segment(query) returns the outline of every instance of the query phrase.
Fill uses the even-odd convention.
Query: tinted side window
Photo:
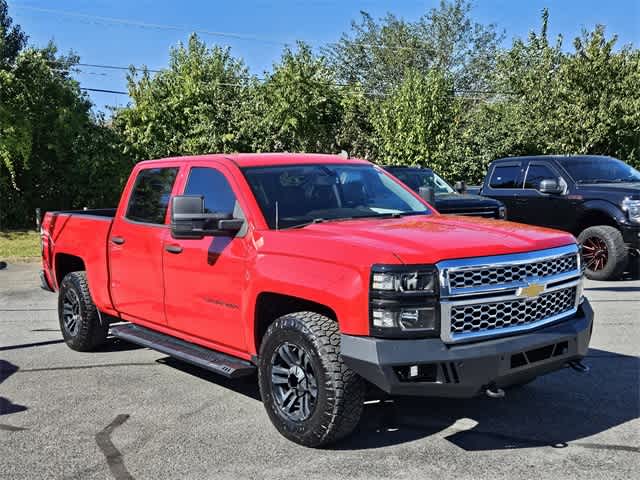
[[[220,172],[212,168],[200,167],[195,167],[191,169],[189,177],[184,193],[186,195],[204,195],[204,201],[205,213],[216,213],[233,214],[236,200],[235,194],[224,175]]]
[[[490,186],[493,188],[520,188],[518,181],[520,174],[520,165],[507,165],[503,166],[495,166],[490,182]]]
[[[539,189],[541,180],[550,179],[554,179],[558,178],[551,169],[544,165],[530,165],[528,169],[526,178],[524,188],[531,189]]]
[[[153,168],[140,171],[134,185],[127,210],[126,217],[131,220],[140,222],[156,224],[163,224],[164,222],[171,192],[178,172],[178,168]]]

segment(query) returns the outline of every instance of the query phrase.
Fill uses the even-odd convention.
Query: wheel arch
[[[62,281],[67,274],[76,271],[86,271],[86,265],[84,260],[81,256],[64,253],[56,253],[54,262],[55,276],[58,289]]]
[[[576,231],[574,233],[576,237],[587,228],[600,225],[607,225],[615,228],[620,229],[620,225],[624,220],[624,213],[616,206],[612,203],[600,200],[596,200],[585,203],[583,213],[579,218],[576,227]]]
[[[304,311],[310,311],[324,315],[338,322],[338,317],[334,309],[328,306],[318,302],[304,298],[271,291],[260,292],[256,299],[254,315],[254,336],[253,340],[255,351],[258,352],[263,338],[269,326],[278,318],[286,314]]]

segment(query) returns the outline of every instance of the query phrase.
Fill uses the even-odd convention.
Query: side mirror
[[[212,213],[205,213],[204,202],[204,197],[191,195],[173,196],[171,206],[171,230],[173,238],[182,239],[200,239],[206,236],[233,236],[241,230],[244,224],[244,220],[240,219],[234,219],[230,214]]]
[[[467,191],[467,186],[465,182],[463,181],[457,181],[454,186],[454,190],[459,193],[461,194],[465,194]]]
[[[541,181],[538,189],[541,193],[550,194],[563,194],[564,189],[560,183],[557,179],[545,179]]]
[[[435,192],[433,187],[427,186],[423,186],[419,187],[419,192],[418,192],[421,198],[423,199],[428,203],[433,206],[435,206]]]

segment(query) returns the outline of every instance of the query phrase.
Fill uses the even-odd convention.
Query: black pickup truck
[[[504,205],[501,201],[477,195],[459,193],[441,177],[431,169],[411,166],[384,166],[385,169],[404,183],[410,188],[423,196],[441,213],[445,214],[464,215],[490,218],[505,219],[507,212]],[[426,198],[425,193],[425,186],[431,189],[432,198]]]
[[[620,160],[605,156],[577,155],[573,156],[536,156],[503,158],[492,162],[479,193],[504,202],[509,213],[509,220],[568,231],[575,235],[581,245],[587,276],[592,279],[607,280],[619,277],[630,264],[630,259],[637,263],[637,254],[640,247],[640,172]]]

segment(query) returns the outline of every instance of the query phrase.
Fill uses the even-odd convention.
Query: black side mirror
[[[433,187],[429,186],[423,186],[419,187],[419,192],[418,192],[421,198],[423,199],[428,203],[433,206],[435,206],[435,192]]]
[[[467,191],[467,186],[465,182],[463,181],[457,181],[454,185],[454,190],[459,193],[461,194],[465,194]]]
[[[541,193],[550,194],[563,194],[564,189],[560,183],[557,179],[545,179],[541,181],[538,189]]]
[[[241,230],[244,224],[244,220],[232,218],[231,214],[211,213],[205,213],[204,204],[204,200],[203,196],[184,195],[173,197],[171,207],[171,230],[173,238],[192,239],[198,239],[208,236],[233,236]]]

